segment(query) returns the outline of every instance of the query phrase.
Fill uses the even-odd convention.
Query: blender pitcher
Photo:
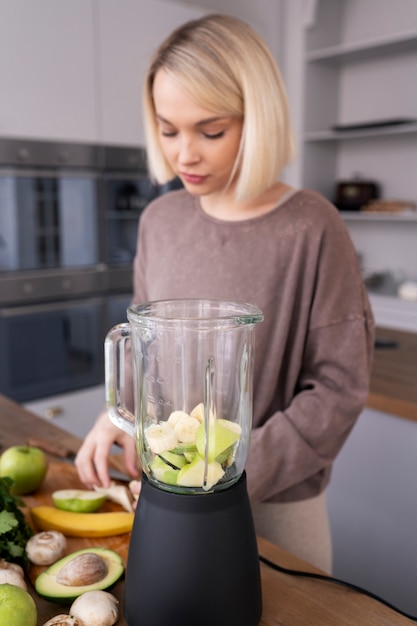
[[[261,597],[259,567],[256,539],[246,486],[245,466],[251,437],[254,325],[263,319],[262,312],[253,305],[211,300],[165,300],[129,307],[127,314],[129,323],[117,325],[108,333],[105,345],[107,407],[111,421],[135,438],[142,467],[142,490],[139,498],[131,537],[126,574],[124,609],[129,626],[206,625],[241,624],[257,626],[261,615]],[[132,366],[134,414],[127,405],[128,391],[125,387],[125,367]],[[130,339],[131,361],[126,344],[126,339]]]

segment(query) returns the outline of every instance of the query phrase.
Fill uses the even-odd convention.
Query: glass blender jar
[[[212,300],[165,300],[129,307],[127,314],[129,323],[117,325],[108,333],[105,345],[107,407],[111,421],[135,438],[142,467],[142,489],[137,506],[130,544],[126,575],[124,610],[129,625],[147,626],[188,625],[193,626],[242,624],[256,626],[261,616],[261,590],[256,539],[246,486],[245,466],[251,437],[254,327],[264,316],[254,305]],[[133,366],[134,414],[126,405],[125,368]],[[130,345],[131,359],[127,347],[127,339]]]

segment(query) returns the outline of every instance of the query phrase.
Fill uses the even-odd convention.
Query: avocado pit
[[[57,582],[61,584],[71,586],[92,585],[102,580],[108,573],[108,568],[104,559],[100,556],[94,553],[88,553],[88,552],[77,556],[64,565],[56,577]]]

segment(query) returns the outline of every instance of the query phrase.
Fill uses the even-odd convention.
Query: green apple
[[[42,450],[33,446],[18,445],[10,447],[3,452],[0,458],[0,477],[9,477],[14,481],[10,492],[16,495],[23,495],[31,493],[35,491],[40,487],[44,480],[47,472],[48,464],[46,455]]]
[[[224,452],[229,449],[239,440],[241,432],[240,424],[224,419],[218,419],[209,425],[208,440],[208,462],[210,463],[216,459],[221,458]],[[199,455],[204,458],[205,454],[205,425],[201,424],[197,430],[195,440],[196,445]],[[230,449],[228,455],[230,454]]]
[[[150,468],[153,476],[159,481],[171,485],[177,485],[177,477],[180,470],[175,470],[168,464],[159,456],[156,456],[150,464]]]
[[[229,466],[232,464],[234,457],[234,446],[229,446],[231,447],[226,448],[222,453],[217,456],[215,460],[219,462],[220,464],[224,465]]]
[[[91,513],[99,510],[106,500],[106,495],[92,490],[72,489],[65,489],[63,490],[59,490],[52,493],[52,499],[57,509],[81,513]]]
[[[211,489],[214,485],[218,483],[225,473],[221,465],[217,461],[213,461],[207,464],[207,472],[206,483],[204,483],[205,463],[203,459],[197,454],[196,455],[192,462],[183,467],[178,473],[177,480],[177,485],[187,487],[203,487],[207,490]]]
[[[178,454],[185,454],[185,452],[196,452],[196,446],[194,442],[190,443],[185,443],[183,442],[178,444],[176,447],[171,450],[171,452]]]
[[[0,585],[0,624],[10,626],[36,626],[37,622],[37,607],[32,597],[27,591],[17,586],[6,583]]]
[[[186,465],[187,461],[184,455],[175,453],[172,451],[166,451],[159,454],[160,457],[175,469],[180,469]]]

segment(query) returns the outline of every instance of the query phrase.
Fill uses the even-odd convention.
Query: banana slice
[[[195,440],[195,434],[197,429],[200,425],[200,422],[196,418],[186,414],[179,419],[175,425],[174,430],[176,435],[179,442],[184,443],[193,443]]]
[[[189,417],[189,414],[184,411],[180,410],[174,410],[170,415],[167,421],[173,425],[175,428],[175,426],[179,421],[185,417]]]
[[[200,423],[204,423],[204,403],[200,403],[194,407],[190,414],[190,416],[191,416],[197,419]],[[214,412],[210,412],[210,416],[209,418],[211,424],[216,418],[216,416],[212,413]]]
[[[160,423],[151,425],[146,429],[145,434],[149,449],[155,454],[158,454],[172,449],[177,446],[179,441],[173,424],[166,422],[160,422]]]

